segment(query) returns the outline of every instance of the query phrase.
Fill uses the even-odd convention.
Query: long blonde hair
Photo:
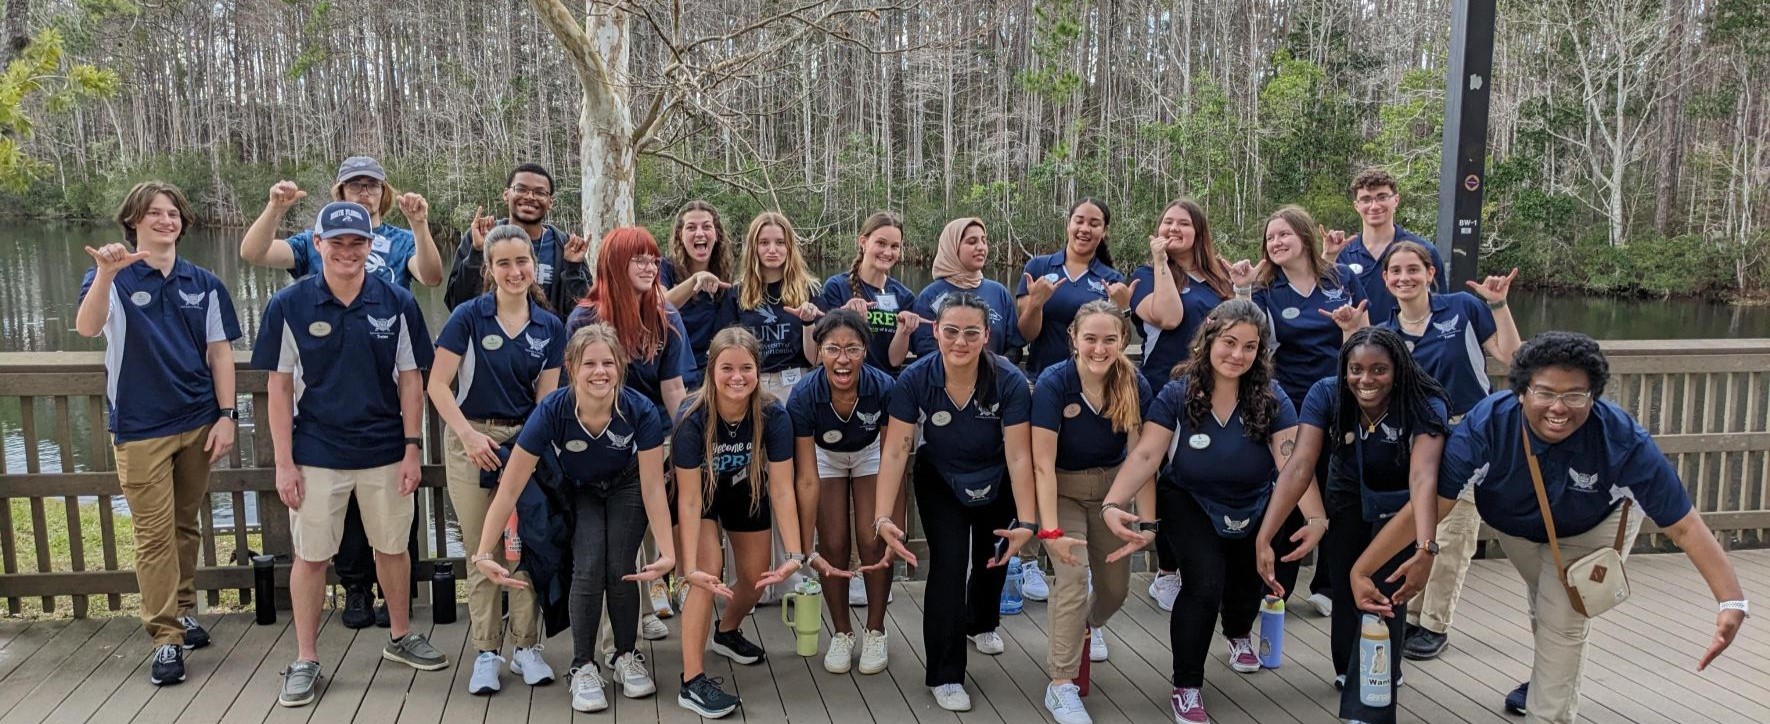
[[[610,404],[613,414],[619,415],[619,391],[624,388],[628,368],[630,361],[625,349],[621,346],[618,335],[612,326],[601,321],[584,326],[573,333],[566,346],[564,354],[565,386],[572,391],[575,401],[577,393],[575,373],[581,363],[586,350],[593,344],[601,343],[607,346],[615,362],[616,371],[615,386],[617,394]]]
[[[714,468],[716,431],[721,422],[714,397],[717,386],[713,379],[713,367],[722,353],[733,348],[745,350],[759,369],[762,358],[759,341],[744,327],[728,327],[715,334],[709,345],[707,368],[702,387],[690,397],[683,419],[687,419],[697,414],[704,414],[702,476],[703,505],[712,500],[717,488],[717,475]],[[750,486],[750,513],[755,515],[760,510],[766,472],[766,454],[764,408],[777,399],[759,383],[752,390],[746,414],[752,422],[751,453],[747,478]]]
[[[1073,358],[1079,374],[1082,363],[1076,337],[1085,318],[1096,315],[1104,315],[1113,319],[1120,335],[1121,345],[1104,377],[1105,417],[1111,422],[1113,431],[1124,435],[1139,428],[1142,423],[1138,377],[1134,366],[1124,352],[1123,345],[1128,343],[1132,331],[1129,321],[1119,312],[1119,308],[1109,300],[1097,299],[1080,306],[1069,328]]]
[[[799,250],[797,236],[789,220],[782,213],[767,211],[755,217],[748,227],[741,253],[739,306],[744,309],[755,309],[763,303],[767,285],[758,247],[762,230],[772,225],[781,229],[786,247],[786,256],[782,271],[782,288],[780,303],[787,308],[800,307],[810,300],[818,286]]]

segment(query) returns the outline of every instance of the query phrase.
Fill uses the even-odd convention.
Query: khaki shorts
[[[300,466],[304,484],[304,497],[300,508],[290,510],[290,516],[294,553],[302,560],[313,562],[329,561],[337,552],[343,535],[345,514],[353,491],[356,496],[368,542],[375,552],[392,555],[405,553],[415,514],[414,496],[399,494],[399,463],[385,466],[359,470],[339,470],[308,466]]]

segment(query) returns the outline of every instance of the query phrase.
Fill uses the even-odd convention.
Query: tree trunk
[[[584,235],[591,241],[591,256],[597,254],[603,234],[614,227],[635,224],[634,193],[636,170],[634,128],[627,88],[617,84],[626,77],[629,61],[627,16],[623,11],[590,6],[586,26],[581,29],[562,0],[529,0],[570,58],[584,92],[579,128],[582,157],[582,207]]]
[[[29,44],[30,40],[29,18],[30,14],[29,0],[6,0],[3,20],[5,41],[4,57],[0,59],[0,68],[9,63],[19,56]]]

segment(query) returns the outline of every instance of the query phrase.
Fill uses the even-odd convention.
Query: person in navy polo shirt
[[[1393,605],[1408,601],[1428,575],[1436,575],[1429,546],[1417,552],[1390,581],[1402,581],[1394,595],[1384,596],[1371,579],[1383,562],[1403,551],[1416,534],[1411,517],[1430,510],[1439,520],[1466,502],[1465,489],[1473,489],[1473,503],[1496,533],[1507,558],[1525,581],[1534,638],[1531,678],[1506,697],[1506,708],[1536,721],[1560,724],[1576,721],[1590,620],[1572,607],[1559,566],[1615,544],[1625,556],[1633,546],[1644,515],[1687,554],[1719,602],[1714,637],[1696,665],[1699,673],[1733,643],[1749,611],[1734,568],[1691,501],[1675,469],[1648,434],[1626,411],[1602,397],[1609,379],[1608,363],[1595,340],[1577,333],[1545,332],[1529,340],[1513,357],[1508,376],[1511,388],[1483,399],[1450,435],[1437,479],[1436,510],[1415,503],[1388,524],[1351,569],[1351,587],[1361,609],[1392,617]],[[1559,546],[1558,557],[1550,551],[1551,534]]]
[[[589,324],[603,321],[615,329],[629,358],[625,384],[639,391],[666,413],[666,426],[686,397],[683,380],[691,359],[681,318],[665,301],[658,280],[658,246],[643,227],[622,227],[609,231],[601,242],[595,275],[600,281],[568,316],[566,326],[568,335]]]
[[[1281,596],[1287,591],[1277,572],[1282,564],[1299,562],[1307,550],[1295,549],[1278,561],[1271,542],[1285,535],[1286,522],[1303,496],[1318,496],[1324,501],[1330,527],[1321,542],[1318,566],[1330,569],[1333,597],[1330,645],[1336,686],[1341,688],[1340,718],[1371,723],[1394,722],[1403,657],[1390,657],[1390,706],[1365,707],[1356,678],[1352,687],[1344,687],[1358,644],[1361,613],[1352,599],[1347,577],[1352,564],[1389,519],[1414,500],[1429,501],[1435,498],[1439,463],[1448,429],[1444,391],[1412,359],[1398,334],[1381,326],[1357,329],[1341,350],[1335,375],[1324,378],[1309,389],[1301,411],[1296,454],[1281,472],[1256,540],[1256,563],[1269,588]],[[1431,541],[1435,527],[1427,516],[1414,516],[1417,540]],[[1400,641],[1404,635],[1404,616],[1390,619],[1391,640]],[[1405,555],[1388,561],[1377,573],[1385,577],[1406,559]],[[1384,583],[1385,593],[1393,593],[1395,586]]]
[[[1146,534],[1131,527],[1145,519],[1125,509],[1138,489],[1160,471],[1164,483],[1157,486],[1161,534],[1173,537],[1186,580],[1172,613],[1173,691],[1171,701],[1175,720],[1184,724],[1209,722],[1202,699],[1204,670],[1214,626],[1221,610],[1231,669],[1246,674],[1261,669],[1250,639],[1263,585],[1255,564],[1255,533],[1279,471],[1294,451],[1297,419],[1291,401],[1271,375],[1269,331],[1264,312],[1247,300],[1225,301],[1210,313],[1199,332],[1195,353],[1158,395],[1147,414],[1139,442],[1120,467],[1102,509],[1112,531],[1127,543],[1147,544]],[[1327,527],[1319,504],[1304,503],[1309,520],[1300,538],[1312,547]]]
[[[357,497],[367,538],[375,553],[378,583],[386,594],[392,637],[381,656],[425,671],[445,668],[449,660],[409,627],[410,561],[405,547],[414,517],[413,493],[419,484],[424,393],[421,370],[431,362],[432,350],[421,311],[411,294],[364,269],[374,235],[370,212],[358,203],[334,202],[321,209],[314,228],[323,263],[322,272],[302,279],[274,295],[267,304],[253,352],[253,366],[268,372],[268,411],[279,498],[289,507],[294,548],[290,582],[298,652],[284,679],[279,701],[284,707],[311,704],[320,670],[317,643],[327,566],[340,544],[348,500]]]
[[[1069,357],[1068,327],[1080,306],[1095,299],[1111,299],[1122,308],[1129,307],[1133,291],[1125,282],[1125,276],[1114,268],[1107,237],[1111,213],[1104,201],[1086,197],[1075,204],[1067,216],[1065,247],[1052,254],[1034,257],[1024,267],[1022,279],[1015,292],[1018,308],[1018,324],[1022,337],[1031,342],[1025,367],[1030,370],[1042,370]]]
[[[918,359],[901,373],[888,401],[889,426],[880,441],[882,456],[871,524],[887,547],[882,558],[861,571],[888,570],[894,556],[916,565],[916,558],[903,544],[904,533],[898,522],[885,513],[897,504],[918,426],[924,440],[915,456],[914,485],[930,557],[924,609],[939,614],[923,616],[926,678],[938,705],[949,711],[969,711],[972,702],[964,687],[967,637],[986,655],[999,655],[1005,650],[998,629],[1000,600],[1009,562],[1035,533],[1037,512],[1030,454],[1030,392],[1025,376],[1007,360],[988,351],[988,306],[976,295],[963,292],[946,295],[936,308],[936,331],[940,344],[939,354]]]
[[[820,575],[833,632],[823,665],[831,674],[849,672],[855,639],[849,614],[854,589],[860,589],[862,605],[869,606],[860,662],[861,674],[877,674],[889,665],[884,621],[889,600],[890,573],[882,570],[866,574],[863,587],[851,584],[852,574],[840,568],[850,560],[850,520],[872,521],[880,460],[879,440],[885,407],[894,384],[891,377],[864,362],[870,335],[864,316],[852,310],[838,308],[819,320],[810,333],[823,363],[795,387],[787,403],[795,434],[795,464],[801,509],[812,513],[801,517],[816,523],[802,527],[802,544],[808,549],[815,538],[818,548],[808,565]],[[864,526],[852,533],[862,561],[877,560],[883,553],[880,538]],[[901,522],[904,513],[902,496],[888,514]]]
[[[503,224],[516,225],[527,233],[533,247],[534,281],[541,289],[541,296],[552,310],[567,310],[586,294],[590,285],[589,271],[585,261],[588,244],[581,236],[562,231],[545,221],[554,201],[553,178],[544,166],[534,163],[524,163],[511,170],[502,197],[507,209],[507,217],[501,221],[481,214],[483,207],[476,210],[469,229],[461,237],[450,272],[444,298],[446,306],[452,310],[484,293],[482,269],[485,263],[484,245],[486,235],[495,226]]]
[[[683,607],[683,672],[679,705],[709,719],[728,715],[740,702],[705,675],[704,659],[711,628],[711,650],[745,666],[765,659],[765,650],[744,637],[740,627],[768,586],[782,583],[799,571],[806,560],[801,543],[801,516],[806,513],[797,502],[792,425],[782,404],[759,385],[760,346],[754,336],[739,326],[718,331],[709,348],[709,366],[702,389],[689,401],[673,434],[672,458],[677,484],[676,492],[685,582],[692,586]],[[729,588],[723,581],[724,548],[720,544],[721,531],[729,542],[737,583]],[[774,529],[787,549],[784,563],[769,569]],[[714,620],[714,595],[727,600],[720,620]]]
[[[444,434],[444,459],[449,495],[466,541],[477,541],[491,495],[482,485],[482,474],[500,468],[499,448],[514,438],[539,400],[558,388],[565,343],[564,324],[547,309],[535,276],[534,245],[527,231],[513,224],[494,227],[482,241],[481,285],[492,284],[493,290],[455,308],[439,334],[428,387],[429,398],[447,427]],[[474,568],[467,577],[472,642],[478,652],[468,692],[485,695],[498,691],[505,612],[498,586]],[[539,640],[538,608],[533,592],[525,588],[510,592],[509,620],[515,644],[509,668],[532,686],[551,682],[554,674],[536,647]]]
[[[1136,445],[1145,412],[1155,395],[1124,352],[1131,333],[1130,323],[1111,302],[1097,299],[1080,307],[1071,326],[1073,357],[1043,371],[1035,386],[1031,408],[1033,464],[1043,540],[1058,569],[1049,608],[1049,652],[1045,663],[1050,679],[1043,702],[1059,724],[1088,724],[1091,720],[1083,706],[1076,682],[1085,640],[1090,661],[1105,661],[1108,654],[1103,626],[1125,601],[1131,564],[1123,558],[1107,561],[1119,546],[1099,514],[1101,504],[1128,449]],[[1138,491],[1139,509],[1153,515],[1155,508],[1155,487],[1146,485]]]
[[[572,635],[572,708],[580,712],[598,711],[609,707],[597,658],[601,616],[606,608],[616,651],[611,668],[626,697],[641,698],[656,692],[636,645],[641,595],[633,583],[656,581],[675,566],[672,536],[659,537],[660,556],[638,571],[635,557],[647,529],[667,530],[670,526],[663,447],[665,428],[662,414],[646,397],[621,382],[627,360],[615,330],[604,324],[592,324],[575,332],[565,352],[569,384],[547,395],[527,417],[499,479],[497,491],[472,535],[463,538],[476,551],[471,557],[476,569],[495,585],[508,586],[518,593],[531,584],[525,575],[514,575],[498,562],[499,534],[543,457],[551,458],[563,478],[556,497],[570,502],[572,565],[568,614]]]
[[[1432,267],[1439,269],[1445,268],[1436,246],[1427,240],[1397,225],[1393,217],[1401,201],[1394,176],[1379,168],[1370,168],[1358,173],[1351,185],[1353,200],[1362,222],[1362,231],[1348,240],[1341,231],[1330,232],[1323,240],[1324,257],[1347,267],[1357,276],[1371,303],[1368,310],[1372,324],[1383,324],[1391,319],[1395,299],[1384,285],[1381,260],[1393,242],[1409,241],[1420,245],[1429,254]],[[1448,278],[1434,280],[1435,290],[1441,293],[1449,291]]]
[[[227,455],[235,443],[235,368],[230,342],[242,336],[229,292],[214,274],[177,256],[177,244],[192,219],[190,206],[179,188],[162,182],[142,182],[133,187],[115,214],[126,243],[85,249],[96,265],[84,274],[75,325],[82,336],[105,336],[107,427],[112,434],[119,481],[131,511],[137,553],[135,571],[141,597],[140,617],[155,646],[148,680],[155,685],[175,684],[185,679],[184,650],[208,646],[210,637],[194,616],[197,600],[194,583],[200,534],[197,521],[207,502],[209,466]]]
[[[1453,425],[1490,391],[1484,354],[1508,364],[1519,345],[1519,335],[1506,300],[1516,269],[1506,276],[1489,276],[1482,282],[1468,282],[1473,293],[1432,294],[1438,268],[1430,265],[1426,248],[1407,240],[1393,243],[1383,257],[1385,283],[1398,305],[1386,326],[1399,332],[1421,367],[1446,390]],[[1470,561],[1475,552],[1480,523],[1475,506],[1465,506],[1440,524],[1435,540],[1443,553],[1436,559],[1433,580],[1423,594],[1416,611],[1410,611],[1408,638],[1401,651],[1408,657],[1424,661],[1438,656],[1446,645],[1454,611]]]
[[[740,280],[721,305],[715,326],[722,329],[734,325],[742,326],[756,336],[762,347],[761,385],[778,399],[783,401],[808,370],[808,363],[816,358],[810,336],[804,333],[804,327],[824,313],[811,300],[819,290],[816,278],[811,275],[799,251],[799,241],[789,220],[778,212],[763,212],[749,225],[740,259]]]
[[[916,298],[910,289],[889,275],[901,256],[903,243],[903,224],[897,215],[889,212],[875,212],[865,219],[860,227],[856,253],[849,271],[837,274],[824,281],[822,292],[816,301],[819,307],[826,312],[843,306],[866,316],[873,335],[866,363],[893,375],[899,371],[910,351],[911,334],[926,321],[913,310]]]
[[[941,232],[932,266],[932,281],[919,292],[913,309],[920,318],[933,319],[935,303],[941,296],[958,291],[967,291],[981,297],[989,307],[990,350],[998,355],[1017,355],[1024,344],[1018,329],[1018,313],[1013,295],[1001,283],[984,277],[990,249],[986,229],[981,220],[976,218],[960,218],[949,222]],[[937,353],[937,343],[932,326],[924,324],[912,333],[911,347],[918,357]]]
[[[665,299],[678,309],[688,334],[692,363],[684,378],[685,388],[691,391],[698,388],[712,336],[717,330],[714,319],[736,273],[733,257],[735,243],[728,233],[716,208],[704,200],[693,200],[684,205],[677,214],[667,258],[660,269],[660,280],[665,290]],[[662,602],[667,606],[667,596]]]

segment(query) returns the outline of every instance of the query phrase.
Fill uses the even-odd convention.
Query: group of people
[[[984,277],[990,245],[982,219],[956,218],[939,234],[931,283],[918,293],[891,276],[905,246],[901,220],[882,211],[861,223],[850,268],[820,283],[808,270],[791,220],[766,211],[735,238],[714,206],[696,200],[679,210],[666,251],[641,227],[610,230],[592,259],[585,240],[546,224],[555,186],[546,168],[524,163],[506,179],[504,220],[475,213],[447,279],[448,320],[433,340],[408,286],[445,281],[421,195],[397,193],[373,158],[348,158],[310,230],[275,238],[302,189],[279,182],[239,249],[245,260],[288,269],[295,280],[266,304],[251,362],[269,373],[268,421],[279,497],[290,510],[296,659],[285,672],[278,702],[297,707],[314,701],[327,563],[336,563],[348,594],[342,624],[374,625],[369,581],[379,581],[389,635],[382,657],[428,671],[451,663],[408,623],[414,512],[426,397],[442,420],[447,488],[467,547],[473,694],[498,692],[504,668],[533,686],[553,681],[540,636],[570,627],[572,708],[604,710],[612,685],[629,698],[656,692],[636,640],[669,636],[669,578],[681,583],[682,707],[716,719],[741,705],[704,667],[707,648],[743,666],[768,655],[741,627],[757,602],[816,575],[834,628],[822,662],[830,673],[876,674],[889,666],[885,624],[893,560],[925,566],[924,681],[942,709],[968,711],[967,655],[1003,653],[998,627],[1009,569],[1044,584],[1036,546],[1050,559],[1046,708],[1060,724],[1090,722],[1077,682],[1083,659],[1108,659],[1104,628],[1128,596],[1131,554],[1153,546],[1159,569],[1149,592],[1171,616],[1175,721],[1206,722],[1205,662],[1218,634],[1235,673],[1260,671],[1251,632],[1262,597],[1288,595],[1307,554],[1317,552],[1311,604],[1332,619],[1332,653],[1344,720],[1393,722],[1401,656],[1390,657],[1388,706],[1356,695],[1360,613],[1380,613],[1407,658],[1434,658],[1445,648],[1460,587],[1484,519],[1528,584],[1536,648],[1533,672],[1504,705],[1546,723],[1574,720],[1588,625],[1546,555],[1630,546],[1644,514],[1687,552],[1721,604],[1704,667],[1731,643],[1748,610],[1735,574],[1666,459],[1635,420],[1602,397],[1609,367],[1591,338],[1552,331],[1522,342],[1507,305],[1511,274],[1448,290],[1435,248],[1395,225],[1395,179],[1373,168],[1351,183],[1361,234],[1324,233],[1304,209],[1287,205],[1266,220],[1259,260],[1223,259],[1199,205],[1179,199],[1163,210],[1144,259],[1127,275],[1111,259],[1109,206],[1087,198],[1070,209],[1063,248],[1028,261],[1014,290]],[[195,617],[194,567],[208,470],[235,442],[233,342],[242,335],[225,285],[176,254],[192,212],[176,187],[140,183],[116,214],[126,241],[93,250],[76,323],[81,334],[106,336],[107,390],[119,477],[134,514],[143,621],[154,640],[152,683],[182,681],[186,651],[209,643]],[[925,542],[920,556],[906,544],[906,495],[913,486]],[[1510,364],[1509,390],[1489,390],[1487,358]],[[383,222],[396,203],[414,229]],[[858,640],[849,606],[868,609]]]

